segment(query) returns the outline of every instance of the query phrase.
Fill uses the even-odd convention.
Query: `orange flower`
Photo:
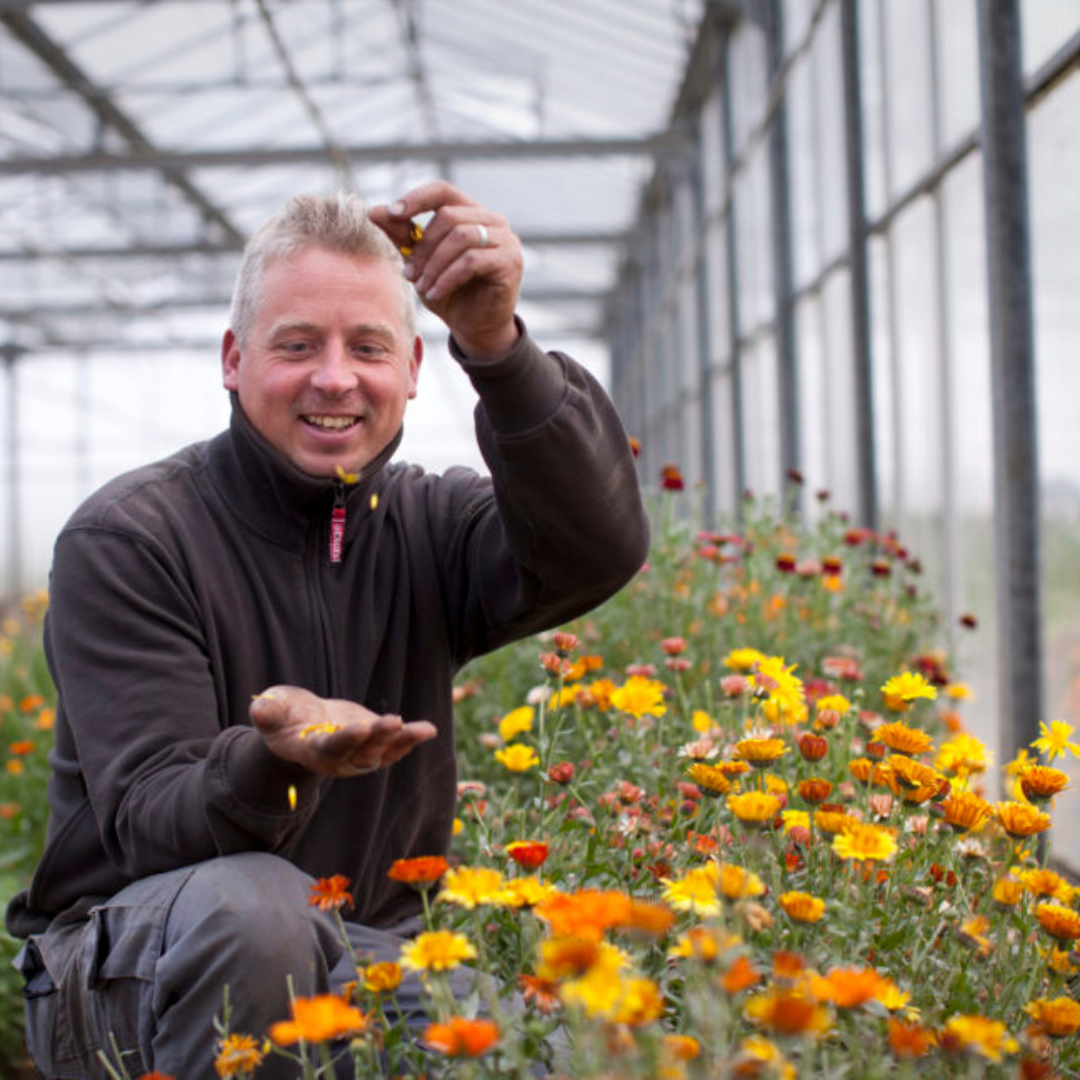
[[[745,825],[761,827],[769,823],[781,808],[781,801],[777,795],[755,791],[728,795],[727,804],[733,814]]]
[[[731,785],[722,769],[703,762],[695,762],[687,768],[687,776],[703,790],[706,794],[716,796],[727,794],[731,789]]]
[[[787,916],[796,922],[815,923],[823,917],[825,909],[825,901],[804,892],[790,891],[779,896],[779,903]]]
[[[33,752],[35,745],[32,740],[20,740],[11,744],[9,749],[12,754],[22,756]]]
[[[40,694],[35,693],[23,697],[20,702],[20,711],[26,715],[42,707],[45,703],[44,697]]]
[[[1050,902],[1038,904],[1035,909],[1035,915],[1043,929],[1052,936],[1060,940],[1074,940],[1080,938],[1080,913],[1068,907]]]
[[[829,1027],[828,1013],[824,1007],[811,997],[798,990],[775,989],[748,999],[744,1010],[748,1018],[781,1035],[823,1034]]]
[[[429,1025],[423,1033],[422,1041],[436,1051],[451,1057],[476,1057],[482,1055],[498,1041],[499,1030],[495,1023],[486,1019],[470,1019],[454,1016],[444,1023],[434,1023]]]
[[[935,786],[940,775],[933,769],[908,756],[896,754],[889,756],[886,762],[900,785],[905,789],[914,790],[930,786]]]
[[[763,767],[773,762],[788,751],[788,747],[782,739],[776,738],[749,738],[737,742],[734,747],[734,756],[738,759],[746,761],[757,767]]]
[[[998,820],[1007,833],[1015,838],[1026,838],[1049,829],[1052,823],[1050,817],[1029,804],[1005,801],[995,804],[994,810]]]
[[[1061,770],[1039,765],[1032,765],[1025,768],[1020,775],[1020,783],[1024,796],[1034,802],[1046,801],[1068,787],[1070,776]]]
[[[835,835],[841,833],[859,821],[841,808],[834,807],[830,808],[827,804],[814,813],[814,826],[822,832]]]
[[[402,981],[403,973],[401,966],[397,962],[383,961],[371,964],[362,969],[360,973],[364,987],[369,993],[387,993],[396,989]]]
[[[395,860],[387,874],[392,880],[411,885],[416,888],[423,889],[430,887],[441,878],[448,868],[448,861],[443,856],[423,856],[412,858]]]
[[[540,1013],[548,1015],[560,1004],[558,996],[558,983],[554,980],[535,975],[522,974],[519,978],[519,983],[525,1001],[533,1004]]]
[[[630,898],[619,891],[582,890],[572,894],[559,893],[533,908],[536,915],[549,924],[551,933],[557,936],[572,936],[600,938],[607,929],[623,922],[629,916]]]
[[[799,782],[797,789],[802,799],[809,804],[814,805],[825,801],[833,791],[833,784],[824,778],[812,777]]]
[[[945,822],[958,831],[978,830],[993,814],[993,806],[988,802],[971,791],[964,791],[951,795],[941,803]]]
[[[364,1033],[371,1020],[363,1013],[336,995],[321,995],[309,998],[296,998],[290,1005],[292,1020],[277,1022],[270,1027],[269,1034],[271,1039],[280,1045],[289,1045],[300,1040],[312,1043],[318,1043],[346,1036]]]
[[[531,871],[536,869],[544,863],[548,856],[549,850],[548,844],[540,841],[515,841],[506,845],[505,849],[506,853],[513,861],[526,870]]]
[[[1080,1004],[1070,998],[1059,997],[1054,999],[1037,999],[1024,1006],[1024,1010],[1030,1015],[1042,1031],[1054,1038],[1070,1036],[1080,1029]]]
[[[875,740],[882,743],[897,753],[910,756],[916,755],[929,751],[932,747],[932,737],[927,733],[899,721],[881,725],[874,732]]]
[[[830,1001],[842,1008],[853,1008],[877,998],[891,988],[892,984],[871,967],[861,969],[843,968],[832,969],[825,977],[814,980],[814,990],[820,999]]]
[[[932,1031],[923,1027],[916,1023],[907,1023],[888,1017],[887,1024],[889,1046],[894,1056],[900,1059],[909,1059],[923,1056],[936,1044],[936,1037]]]
[[[661,937],[669,931],[674,922],[675,916],[671,909],[660,903],[631,899],[624,917],[616,924],[620,929],[648,937]]]
[[[311,887],[311,895],[308,902],[309,906],[317,907],[321,910],[336,910],[346,906],[351,907],[353,903],[353,895],[347,890],[350,883],[348,878],[343,875],[338,874],[331,877],[318,879]]]
[[[731,966],[720,979],[720,985],[728,994],[734,994],[746,989],[760,981],[761,975],[746,956],[739,956]]]
[[[795,981],[801,978],[805,969],[805,961],[799,954],[786,950],[775,950],[772,957],[774,978],[781,981]]]

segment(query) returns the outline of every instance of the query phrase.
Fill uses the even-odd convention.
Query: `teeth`
[[[342,430],[353,425],[356,421],[356,417],[352,416],[330,416],[308,415],[304,417],[306,422],[318,427],[334,430]]]

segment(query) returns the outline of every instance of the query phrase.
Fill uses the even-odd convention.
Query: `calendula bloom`
[[[705,737],[682,745],[679,749],[678,756],[688,758],[692,761],[705,761],[717,757],[720,748],[709,738]]]
[[[623,980],[620,996],[616,1004],[613,1017],[614,1022],[632,1027],[638,1027],[658,1019],[663,1014],[663,999],[655,982],[648,978],[637,977]]]
[[[664,901],[679,911],[688,912],[704,917],[719,914],[722,909],[718,891],[719,869],[716,863],[711,862],[699,867],[692,868],[680,879],[674,880],[662,878],[661,883],[665,886],[662,895]]]
[[[853,759],[848,762],[848,770],[852,776],[862,784],[873,784],[889,787],[894,790],[898,790],[890,769],[882,764],[863,757]]]
[[[849,814],[841,808],[834,807],[830,808],[824,806],[814,813],[814,825],[819,831],[833,835],[842,833],[854,825],[858,823],[858,819]]]
[[[994,812],[992,804],[970,791],[961,791],[946,798],[940,804],[945,822],[957,831],[978,831]]]
[[[429,931],[420,934],[402,947],[400,963],[403,967],[413,971],[429,971],[442,972],[452,970],[464,962],[476,958],[476,950],[464,935],[448,931]]]
[[[1024,890],[1022,882],[1009,878],[1004,878],[996,880],[992,889],[992,898],[997,905],[1004,908],[1015,907],[1022,898]]]
[[[587,689],[592,705],[602,712],[608,711],[612,706],[611,697],[618,687],[611,679],[603,678],[589,684]]]
[[[513,841],[505,846],[506,854],[517,864],[527,870],[535,870],[545,862],[548,856],[549,848],[546,843],[539,841],[526,841]]]
[[[431,886],[445,874],[449,865],[444,856],[421,856],[408,859],[395,860],[387,874],[393,880],[422,889]]]
[[[790,833],[792,829],[798,829],[809,830],[810,826],[810,815],[808,811],[794,809],[782,810],[781,816],[782,820],[782,827],[785,834]]]
[[[580,685],[574,685],[564,686],[560,689],[554,690],[548,700],[548,706],[554,710],[558,710],[566,706],[574,704],[583,692]]]
[[[330,994],[307,998],[301,997],[295,998],[290,1004],[291,1020],[274,1023],[269,1030],[269,1038],[280,1045],[289,1045],[301,1040],[315,1044],[365,1032],[370,1024],[370,1018],[337,995]]]
[[[1024,1006],[1024,1009],[1047,1035],[1056,1038],[1070,1036],[1080,1029],[1080,1004],[1069,998],[1061,996],[1054,999],[1037,999]]]
[[[506,742],[511,742],[517,735],[531,732],[535,710],[530,706],[526,705],[515,709],[503,716],[499,723],[499,735]]]
[[[812,777],[799,782],[797,789],[800,796],[807,803],[814,805],[824,802],[832,792],[833,784],[824,778]]]
[[[259,1048],[259,1043],[254,1036],[241,1033],[231,1033],[219,1041],[217,1054],[214,1063],[218,1076],[225,1080],[240,1074],[253,1072],[261,1063],[265,1055]]]
[[[988,765],[990,756],[985,744],[970,734],[961,732],[940,746],[934,762],[935,768],[944,773],[951,773],[963,778],[973,773],[983,773]]]
[[[443,888],[437,896],[438,900],[450,902],[469,909],[495,902],[504,884],[502,875],[496,870],[489,868],[474,868],[462,867],[448,870],[444,878]]]
[[[890,1017],[887,1021],[887,1036],[890,1049],[896,1058],[903,1060],[921,1057],[928,1053],[937,1043],[936,1035],[930,1030],[914,1022],[905,1022]]]
[[[761,826],[771,822],[781,807],[781,801],[778,796],[768,793],[752,791],[743,793],[728,795],[727,805],[732,812],[744,825]]]
[[[615,690],[611,695],[611,704],[617,709],[640,719],[644,715],[660,717],[666,713],[666,706],[663,700],[664,685],[658,681],[641,676],[631,676],[623,686]]]
[[[693,1036],[675,1033],[664,1034],[662,1041],[662,1047],[665,1057],[671,1060],[683,1062],[696,1059],[701,1053],[700,1043]]]
[[[1068,752],[1080,758],[1080,746],[1069,740],[1074,731],[1073,726],[1063,721],[1055,720],[1048,726],[1040,722],[1041,737],[1036,740],[1030,745],[1035,749],[1045,754],[1048,760],[1052,761]]]
[[[539,758],[533,748],[519,743],[513,743],[502,749],[496,750],[494,755],[497,761],[510,771],[518,773],[524,772],[539,765]]]
[[[625,914],[616,925],[618,929],[638,938],[659,938],[666,934],[674,923],[674,913],[665,905],[648,901],[631,899]]]
[[[740,955],[724,973],[719,980],[721,988],[729,994],[737,994],[761,981],[761,974],[748,958],[744,955]]]
[[[705,964],[713,964],[727,951],[743,943],[739,936],[715,927],[696,926],[682,934],[668,950],[668,957],[675,959],[679,958],[696,960]]]
[[[928,733],[912,727],[900,721],[880,725],[874,732],[874,739],[899,754],[913,756],[932,750],[933,739]]]
[[[336,910],[353,905],[353,896],[348,890],[350,882],[348,878],[339,874],[328,878],[320,878],[311,887],[311,894],[308,901],[309,906],[317,907],[321,910]]]
[[[542,940],[539,945],[539,962],[537,970],[538,977],[547,981],[558,982],[579,977],[598,964],[618,968],[623,962],[622,954],[611,945],[598,939],[577,937],[556,937]]]
[[[589,1016],[612,1017],[623,992],[624,980],[621,971],[627,964],[627,957],[621,951],[606,943],[600,943],[597,959],[580,976],[563,981],[560,990],[560,999],[564,1005],[582,1009]]]
[[[558,983],[552,980],[547,980],[537,975],[522,974],[519,978],[519,984],[524,1000],[532,1005],[543,1015],[549,1015],[560,1004],[558,996]]]
[[[572,893],[557,893],[535,907],[535,914],[549,925],[552,934],[558,936],[584,936],[600,938],[606,930],[621,923],[627,916],[631,901],[625,893],[612,890],[585,889]]]
[[[912,671],[902,671],[899,675],[895,675],[882,686],[881,692],[885,699],[885,707],[895,712],[906,712],[913,703],[921,698],[931,702],[937,698],[937,691],[924,676]]]
[[[1080,913],[1069,907],[1054,903],[1047,902],[1036,905],[1035,914],[1037,920],[1045,931],[1058,940],[1069,941],[1080,939]]]
[[[477,1057],[485,1053],[498,1041],[500,1033],[496,1023],[487,1019],[469,1019],[454,1015],[446,1021],[428,1025],[421,1038],[421,1042],[429,1048],[449,1057]]]
[[[396,989],[402,981],[403,973],[401,966],[397,962],[384,961],[370,964],[362,968],[359,972],[360,978],[365,990],[373,994],[388,993]]]
[[[783,740],[778,738],[747,738],[736,743],[733,749],[734,756],[740,760],[744,760],[757,767],[762,767],[775,761],[790,749]]]
[[[1026,891],[1037,897],[1049,897],[1063,904],[1071,904],[1076,890],[1062,876],[1047,868],[1035,868],[1022,873],[1020,879]]]
[[[871,824],[855,823],[834,838],[832,846],[835,853],[842,858],[863,861],[891,861],[897,850],[896,838],[889,829]]]
[[[1067,788],[1070,781],[1069,775],[1063,771],[1046,766],[1030,765],[1021,772],[1019,779],[1021,789],[1025,797],[1034,802],[1044,802]]]
[[[744,1007],[744,1013],[751,1022],[757,1023],[780,1035],[790,1036],[807,1035],[823,1035],[830,1027],[828,1012],[815,998],[798,989],[774,989],[749,998]]]
[[[766,888],[764,883],[757,874],[735,864],[723,863],[718,866],[716,877],[716,887],[723,897],[732,901],[764,895]]]
[[[909,757],[899,754],[889,755],[886,761],[898,783],[905,789],[914,790],[925,787],[935,788],[939,775],[935,770]]]
[[[992,950],[992,943],[986,934],[990,927],[990,921],[983,915],[977,915],[963,922],[960,929],[960,937],[974,948],[978,956],[983,957],[989,956]]]
[[[505,882],[494,903],[499,906],[518,908],[532,908],[552,898],[557,892],[556,886],[543,881],[533,875],[514,877]]]
[[[826,976],[812,978],[812,987],[815,994],[820,1000],[829,1001],[841,1008],[855,1008],[871,1000],[877,999],[893,986],[890,981],[884,978],[873,968],[868,967],[863,969],[847,968],[835,968],[829,971]]]
[[[1039,949],[1039,955],[1045,959],[1047,968],[1052,972],[1065,978],[1071,979],[1080,974],[1080,968],[1073,963],[1073,956],[1075,955],[1072,951],[1053,946],[1046,950]]]
[[[757,664],[765,660],[765,654],[756,649],[750,648],[738,648],[730,651],[723,659],[723,664],[730,669],[737,671],[749,671]]]
[[[711,716],[705,710],[697,709],[693,711],[691,718],[691,725],[695,731],[700,735],[705,735],[712,730],[714,726],[714,722]]]
[[[698,761],[690,765],[686,771],[686,775],[706,794],[717,796],[729,793],[732,787],[723,769]]]
[[[1004,1023],[977,1015],[959,1015],[951,1018],[945,1025],[944,1033],[946,1040],[956,1043],[961,1047],[973,1050],[983,1057],[994,1062],[1000,1062],[1004,1052],[1014,1052],[1018,1047],[1015,1040],[1008,1035]]]
[[[833,713],[842,718],[852,707],[851,703],[843,694],[825,694],[815,700],[815,708],[817,713],[828,712]]]
[[[826,905],[824,900],[808,893],[796,891],[791,891],[781,894],[778,899],[781,907],[787,916],[796,922],[809,923],[816,923],[823,917]]]
[[[1050,816],[1028,804],[1008,801],[995,804],[994,812],[1003,829],[1013,838],[1027,838],[1049,829],[1052,823]]]

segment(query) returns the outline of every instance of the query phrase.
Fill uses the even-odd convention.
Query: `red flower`
[[[678,466],[669,463],[664,465],[661,470],[661,486],[664,490],[679,491],[684,490],[685,485],[683,476]]]
[[[320,878],[311,887],[311,895],[308,902],[310,906],[317,907],[321,910],[335,910],[345,907],[353,907],[353,896],[348,890],[350,882],[348,878],[340,874],[325,878]]]
[[[661,646],[666,655],[673,656],[677,656],[686,650],[686,640],[682,637],[668,637],[661,640]]]
[[[506,854],[516,863],[527,871],[535,870],[544,863],[548,856],[549,850],[548,844],[540,841],[516,841],[505,845]]]
[[[575,770],[575,766],[569,762],[565,761],[550,766],[548,770],[548,777],[552,782],[563,785],[567,784],[572,780]]]

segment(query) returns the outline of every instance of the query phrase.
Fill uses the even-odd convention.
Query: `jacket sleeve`
[[[522,337],[513,353],[493,363],[473,363],[450,346],[480,396],[475,415],[478,444],[492,475],[489,499],[459,515],[458,536],[444,549],[455,562],[448,570],[468,583],[462,594],[462,660],[539,630],[555,626],[590,610],[617,591],[639,570],[648,553],[649,527],[629,440],[611,400],[596,380],[579,363],[559,352],[544,353],[521,328]]]
[[[68,528],[57,543],[51,581],[51,606],[46,625],[46,651],[61,703],[54,757],[55,784],[68,786],[67,808],[80,802],[75,788],[84,783],[98,837],[112,865],[124,875],[139,876],[239,850],[281,850],[304,824],[315,802],[317,778],[270,755],[251,726],[229,726],[218,674],[212,668],[204,624],[188,578],[153,539],[116,528]],[[293,812],[285,796],[291,783],[302,793]],[[92,823],[87,819],[68,826],[81,831]],[[258,789],[244,779],[258,777]]]

